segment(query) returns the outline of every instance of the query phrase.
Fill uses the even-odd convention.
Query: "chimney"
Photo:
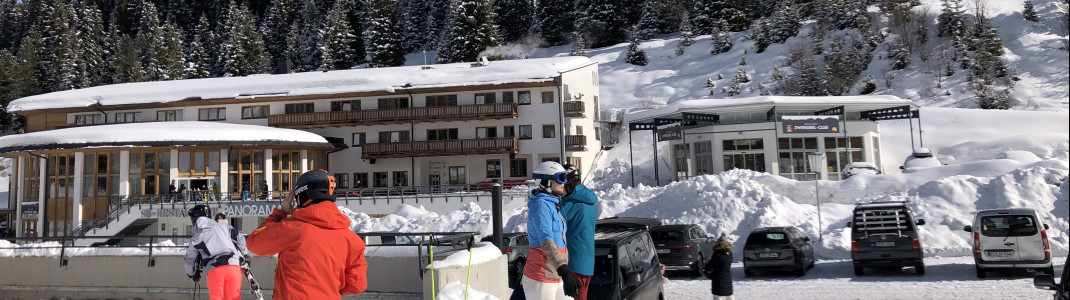
[[[292,63],[289,58],[282,57],[284,58],[280,58],[276,59],[276,70],[275,74],[287,74],[291,72],[291,69]]]

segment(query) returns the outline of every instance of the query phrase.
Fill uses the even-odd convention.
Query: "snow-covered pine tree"
[[[642,39],[649,39],[656,35],[661,33],[661,29],[663,20],[661,13],[662,13],[664,4],[661,0],[643,0],[639,25],[640,34]],[[679,29],[683,30],[684,25],[680,24]],[[686,20],[686,12],[684,12]]]
[[[622,1],[614,0],[584,0],[577,2],[577,9],[582,11],[577,15],[576,22],[576,30],[585,35],[592,47],[602,47],[619,43],[627,40],[628,36],[627,31],[627,7],[623,6]],[[580,3],[586,3],[586,6],[580,6]]]
[[[872,75],[867,75],[863,82],[864,82],[862,90],[860,92],[861,95],[866,95],[870,94],[875,91],[876,87],[875,81]]]
[[[359,65],[367,62],[366,48],[363,35],[364,27],[367,22],[368,14],[368,2],[364,0],[358,0],[353,3],[353,7],[348,14],[351,37],[349,47],[351,49],[354,60],[354,65]],[[428,36],[423,39],[424,43],[429,43],[436,35]],[[428,30],[432,32],[436,32],[437,27],[429,26]]]
[[[1024,0],[1024,7],[1022,13],[1023,19],[1034,22],[1039,22],[1040,19],[1035,10],[1032,0]]]
[[[964,17],[964,7],[961,0],[943,0],[943,7],[941,13],[937,16],[938,26],[937,35],[941,37],[947,37],[964,36],[966,33],[966,25]]]
[[[105,32],[100,10],[95,5],[85,5],[84,2],[78,10],[81,16],[80,29],[80,35],[79,40],[82,45],[82,61],[86,70],[86,76],[82,85],[86,87],[100,85],[102,80],[104,70],[106,51],[104,45],[108,43],[107,38],[107,33]]]
[[[67,90],[85,87],[83,84],[88,76],[82,58],[82,45],[79,39],[81,21],[74,9],[72,5],[64,2],[56,1],[54,8],[56,13],[55,20],[67,23],[62,25],[58,24],[52,25],[59,30],[59,35],[56,40],[58,49],[54,50],[59,60],[56,64],[60,67],[52,73],[56,81],[55,90]]]
[[[776,11],[772,16],[772,21],[768,30],[770,43],[783,43],[789,38],[797,35],[801,27],[800,18],[798,12],[798,8],[794,0],[781,1]]]
[[[824,56],[824,73],[828,91],[830,95],[839,96],[848,91],[853,83],[856,70],[852,70],[853,65],[850,63],[848,55],[844,50],[842,37],[836,36],[828,43],[828,50]]]
[[[689,18],[681,18],[680,30],[681,34],[680,41],[680,46],[684,47],[688,47],[694,43],[694,31],[691,25]]]
[[[712,33],[720,21],[718,11],[725,8],[724,0],[694,0],[691,9],[691,21],[696,35],[703,35]]]
[[[720,16],[724,23],[723,29],[733,32],[740,32],[746,30],[751,24],[750,12],[748,11],[747,0],[724,0],[728,6],[722,11],[720,11]]]
[[[536,3],[532,31],[535,34],[541,36],[542,40],[549,46],[563,45],[568,43],[568,34],[574,31],[575,17],[573,14],[573,0],[541,0]]]
[[[805,55],[799,62],[799,72],[796,76],[795,82],[797,82],[799,90],[798,91],[800,96],[824,96],[828,95],[823,78],[819,73],[813,56]]]
[[[733,82],[745,83],[749,83],[751,80],[748,74],[741,68],[736,70],[736,72],[733,78]]]
[[[641,42],[637,26],[633,26],[630,33],[631,37],[631,41],[628,47],[628,50],[626,54],[625,61],[627,63],[639,66],[644,66],[648,63],[647,58],[645,52],[641,49],[639,49],[640,42]]]
[[[185,77],[185,60],[183,52],[182,33],[180,28],[175,24],[171,22],[167,22],[162,28],[164,45],[161,52],[157,54],[159,58],[157,61],[162,72],[159,80],[170,80],[181,79]]]
[[[7,117],[6,105],[12,100],[19,98],[15,93],[15,80],[18,69],[18,62],[16,57],[5,48],[0,48],[0,118]],[[0,132],[5,132],[4,128],[0,128]],[[0,124],[7,124],[10,122],[0,122]],[[0,121],[6,121],[9,120],[5,118]],[[0,8],[1,13],[3,8]]]
[[[22,97],[44,93],[45,89],[42,83],[42,78],[44,78],[43,59],[40,54],[41,42],[42,37],[39,31],[35,28],[31,28],[28,32],[27,36],[23,38],[17,53],[18,71],[15,76],[16,95]]]
[[[120,39],[117,45],[118,49],[117,55],[113,56],[112,64],[115,65],[115,73],[114,77],[115,83],[119,83],[140,82],[145,81],[145,73],[141,63],[140,52],[137,40],[125,34],[120,36]]]
[[[137,36],[138,42],[144,47],[142,51],[142,64],[145,68],[146,80],[151,81],[168,80],[165,75],[160,61],[164,51],[165,45],[164,36],[157,10],[155,5],[147,2],[143,7],[142,13],[143,17]]]
[[[186,60],[185,78],[190,79],[203,78],[207,78],[211,75],[208,69],[209,65],[211,64],[202,44],[199,36],[195,36],[193,41],[190,42],[189,48],[189,55]]]
[[[751,29],[751,38],[755,41],[754,45],[756,53],[763,53],[766,49],[772,42],[769,36],[769,29],[770,25],[765,18],[758,20],[756,20],[754,25]]]
[[[267,72],[269,68],[269,55],[260,34],[256,29],[254,18],[244,3],[232,3],[228,13],[228,22],[224,24],[227,33],[223,38],[223,45],[221,53],[224,69],[223,77],[242,76]]]
[[[356,61],[352,49],[349,48],[351,39],[354,38],[351,34],[351,30],[348,21],[348,11],[352,10],[354,5],[353,0],[337,0],[328,14],[323,46],[323,61],[320,67],[321,70],[329,70],[348,69],[353,67]]]
[[[733,44],[730,38],[729,33],[720,29],[719,26],[715,26],[713,31],[711,35],[711,39],[712,47],[710,53],[714,55],[727,52],[732,48]]]
[[[493,7],[488,0],[465,0],[457,2],[453,15],[452,28],[446,29],[452,32],[451,39],[442,41],[439,46],[451,48],[449,57],[440,56],[440,60],[444,59],[448,62],[476,61],[481,52],[499,46],[500,37],[498,35],[496,26],[493,22],[494,18]]]
[[[264,39],[266,48],[272,59],[271,67],[276,68],[277,60],[284,57],[285,49],[290,26],[294,23],[295,3],[291,0],[276,0],[271,2],[260,25],[260,32]]]
[[[194,31],[193,36],[199,37],[206,54],[207,59],[209,59],[209,64],[203,66],[208,70],[212,77],[220,76],[218,64],[217,63],[220,51],[220,39],[216,32],[211,29],[210,24],[206,15],[201,15],[196,26],[194,26]]]
[[[297,51],[293,57],[297,59],[292,62],[294,71],[299,72],[311,71],[315,70],[321,65],[323,58],[323,51],[322,53],[324,20],[315,1],[304,1],[298,10],[298,14],[295,21],[298,25]]]
[[[910,51],[907,43],[898,38],[896,40],[888,44],[888,56],[890,60],[890,68],[893,70],[901,70],[907,67],[910,62]]]
[[[397,2],[394,0],[372,0],[368,2],[368,22],[363,33],[368,59],[369,66],[374,67],[382,67],[399,66],[403,65],[405,61],[401,38],[401,32],[397,27],[395,23],[395,17],[397,9]]]
[[[534,14],[534,4],[532,0],[498,0],[494,1],[496,17],[495,23],[499,25],[499,30],[503,43],[512,43],[520,40],[529,34],[532,25]]]
[[[586,42],[581,34],[574,32],[574,36],[575,41],[570,52],[569,56],[582,56],[586,57],[587,55],[586,48],[587,50]]]

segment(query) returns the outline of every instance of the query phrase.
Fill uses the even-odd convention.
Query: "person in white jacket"
[[[240,292],[242,281],[241,261],[247,252],[244,235],[225,223],[219,223],[212,219],[210,208],[205,205],[197,205],[189,210],[188,214],[194,224],[194,232],[184,257],[186,275],[198,282],[201,276],[200,271],[196,269],[196,264],[200,264],[207,274],[207,283],[210,299],[215,300],[241,300]]]

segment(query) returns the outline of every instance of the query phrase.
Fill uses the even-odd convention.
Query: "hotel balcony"
[[[572,118],[585,118],[585,107],[584,102],[580,101],[566,101],[562,104],[564,104],[564,116]]]
[[[565,138],[565,145],[566,151],[587,151],[587,143],[585,135],[566,135]]]
[[[469,139],[422,141],[364,144],[362,148],[362,159],[392,158],[442,156],[481,154],[518,154],[518,140],[514,138],[488,138],[486,139]]]
[[[495,103],[493,104],[459,105],[451,106],[416,107],[392,109],[377,109],[346,111],[318,112],[310,113],[269,115],[268,120],[268,125],[273,127],[292,128],[300,129],[305,128],[316,128],[415,122],[479,120],[517,118],[517,103]]]

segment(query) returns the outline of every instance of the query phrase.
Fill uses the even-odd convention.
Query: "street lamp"
[[[817,205],[818,224],[819,244],[823,245],[823,229],[821,219],[821,213],[819,191],[820,168],[824,159],[824,154],[820,152],[807,153],[807,157],[810,169],[814,172],[815,176],[814,180],[815,184],[815,198]]]

